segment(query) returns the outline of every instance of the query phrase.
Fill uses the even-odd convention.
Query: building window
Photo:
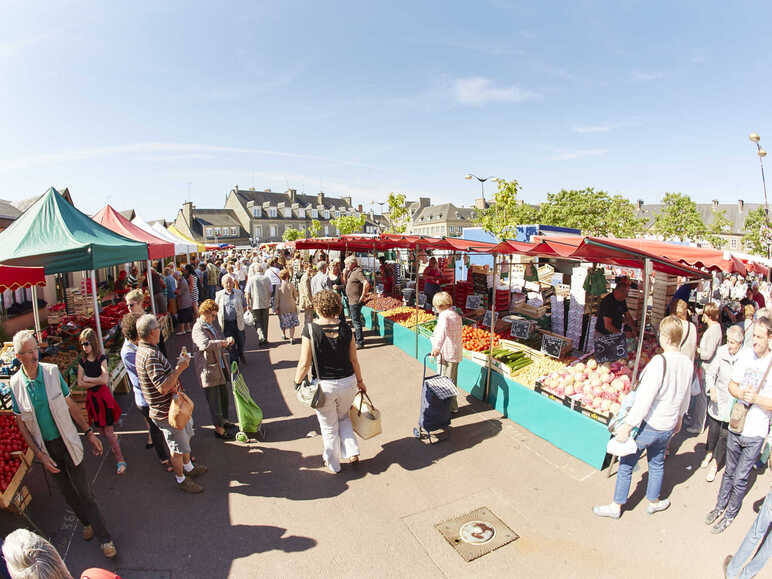
[[[340,212],[336,210],[337,211],[333,211],[333,217],[336,219],[340,217]]]
[[[312,209],[311,212],[311,217],[312,219],[316,219],[319,217],[319,213],[318,210],[314,209]]]
[[[214,236],[214,229],[210,227],[206,228],[206,237],[208,237],[209,238]]]
[[[277,209],[273,207],[269,208],[268,209],[268,216],[273,218],[277,217]]]
[[[303,209],[297,209],[297,216],[300,218],[305,218],[305,210]]]
[[[323,218],[325,219],[329,219],[330,217],[330,211],[328,210],[323,210],[322,213]]]
[[[330,226],[326,225],[324,227],[324,234],[325,236],[329,236],[329,227]]]
[[[730,241],[730,248],[733,249],[737,249],[737,240],[736,238],[732,238]]]
[[[238,236],[239,232],[239,228],[237,227],[231,227],[231,236],[236,237]]]
[[[276,238],[277,236],[277,226],[275,225],[270,225],[269,229],[270,235],[269,233],[269,238]]]
[[[258,218],[262,217],[262,208],[260,207],[253,207],[252,210],[252,214],[254,218]]]
[[[262,237],[262,226],[260,225],[255,225],[253,228],[253,237],[257,239],[261,239]]]
[[[284,208],[282,211],[282,215],[284,218],[288,218],[292,217],[292,209],[290,208]]]

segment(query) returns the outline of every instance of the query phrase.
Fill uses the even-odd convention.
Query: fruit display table
[[[32,449],[28,448],[16,424],[15,418],[12,412],[0,411],[0,508],[7,510],[22,517],[39,532],[38,528],[25,512],[31,501],[31,495],[29,489],[23,483],[24,478],[31,467],[34,456]]]

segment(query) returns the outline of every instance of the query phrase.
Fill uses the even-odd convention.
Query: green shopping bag
[[[240,430],[236,437],[239,442],[246,442],[250,434],[254,435],[258,433],[263,419],[263,414],[262,410],[259,406],[252,398],[248,387],[242,375],[239,370],[238,364],[234,361],[231,366],[231,376],[234,400],[239,422]]]

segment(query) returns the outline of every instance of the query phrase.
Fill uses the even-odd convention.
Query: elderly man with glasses
[[[84,452],[78,428],[85,433],[95,455],[102,455],[102,445],[82,414],[79,406],[71,399],[69,389],[56,365],[38,362],[39,353],[37,341],[33,332],[29,330],[22,330],[14,335],[13,342],[16,356],[21,363],[21,368],[10,380],[13,407],[18,427],[27,443],[43,466],[51,474],[65,499],[83,525],[83,538],[88,541],[97,535],[104,555],[109,558],[116,557],[117,551],[89,486],[87,473],[83,462]]]
[[[157,347],[160,337],[160,327],[155,317],[151,314],[145,314],[137,320],[137,332],[139,339],[136,355],[135,364],[137,375],[143,395],[150,408],[149,417],[162,432],[168,446],[178,488],[183,491],[191,493],[200,493],[204,489],[192,479],[208,471],[205,465],[193,465],[190,458],[191,452],[190,441],[193,435],[192,418],[188,421],[183,429],[175,429],[168,420],[171,403],[180,386],[179,377],[190,364],[190,357],[182,354],[174,369]]]

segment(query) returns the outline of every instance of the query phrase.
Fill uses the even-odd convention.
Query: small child
[[[108,380],[107,359],[100,351],[96,333],[93,329],[87,328],[82,331],[79,338],[82,354],[79,363],[77,380],[78,386],[87,389],[87,396],[86,405],[89,423],[96,427],[100,428],[108,441],[117,460],[117,475],[123,475],[127,469],[127,464],[122,454],[113,426],[120,418],[122,411],[107,385]]]

